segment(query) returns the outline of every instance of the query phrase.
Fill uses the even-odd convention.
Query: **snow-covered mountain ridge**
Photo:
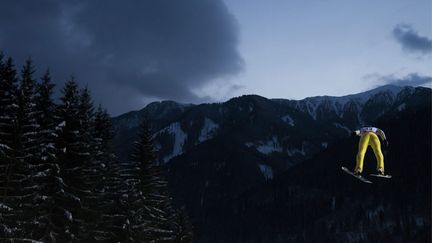
[[[270,99],[255,95],[249,95],[233,98],[226,102],[220,103],[195,105],[191,104],[182,104],[172,101],[153,102],[141,110],[129,112],[113,119],[113,123],[116,134],[114,142],[120,157],[126,159],[124,155],[129,154],[134,135],[139,124],[144,117],[148,117],[153,128],[155,146],[158,152],[159,161],[166,163],[171,159],[200,144],[219,135],[232,136],[241,140],[241,144],[270,157],[273,153],[282,155],[288,163],[296,163],[321,150],[337,139],[348,134],[350,130],[364,124],[369,124],[396,104],[399,111],[404,108],[403,100],[414,92],[415,88],[411,87],[402,87],[388,85],[357,94],[338,97],[326,96],[321,96],[306,98],[302,100]]]
[[[174,197],[181,205],[185,204],[201,232],[200,242],[208,242],[215,237],[223,240],[217,242],[227,242],[232,235],[223,236],[223,232],[250,230],[249,226],[256,227],[251,232],[258,232],[270,240],[262,242],[275,242],[273,225],[280,225],[279,218],[292,228],[306,218],[320,225],[317,210],[325,214],[329,212],[350,212],[358,209],[349,201],[342,201],[348,191],[359,197],[358,201],[364,201],[364,196],[371,193],[369,188],[358,195],[353,187],[357,182],[336,171],[340,171],[340,162],[353,166],[355,160],[356,146],[353,139],[348,138],[350,131],[364,124],[382,126],[389,138],[394,154],[390,154],[388,167],[395,175],[395,188],[411,188],[400,180],[401,172],[418,166],[406,168],[406,161],[422,162],[413,158],[427,153],[412,153],[428,139],[415,135],[416,145],[408,144],[414,148],[404,149],[405,136],[424,133],[427,129],[422,125],[416,129],[416,121],[411,121],[411,116],[420,117],[430,106],[431,89],[419,87],[397,87],[389,86],[354,95],[339,97],[312,97],[297,101],[293,100],[269,99],[256,95],[246,95],[234,98],[224,103],[205,104],[184,106],[173,102],[156,102],[139,111],[114,118],[113,122],[116,129],[115,145],[120,159],[127,159],[137,129],[124,123],[136,115],[138,121],[147,116],[153,128],[155,146],[159,162],[165,166]],[[374,217],[372,213],[376,205],[366,205],[368,218]],[[350,222],[351,214],[347,214],[347,220],[339,218],[333,222]],[[391,191],[401,194],[389,184],[384,192]],[[278,229],[278,233],[291,234],[289,229]],[[406,156],[398,160],[397,151],[404,152]],[[332,225],[337,229],[346,230],[345,225]],[[339,183],[343,178],[349,184],[344,187]],[[409,132],[401,129],[408,125],[412,124]],[[235,242],[254,242],[243,239]],[[323,190],[314,187],[331,187]],[[264,229],[262,222],[270,227]],[[330,193],[340,190],[338,195]],[[396,171],[397,165],[404,166]],[[410,175],[418,175],[417,170]],[[419,122],[424,123],[424,117]]]

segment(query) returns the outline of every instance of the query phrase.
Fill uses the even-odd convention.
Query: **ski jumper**
[[[375,155],[377,162],[377,170],[384,172],[384,158],[383,154],[381,150],[381,144],[378,135],[383,141],[387,139],[386,138],[384,133],[382,130],[375,127],[364,127],[359,130],[355,131],[356,134],[361,137],[359,143],[358,149],[358,153],[356,157],[356,164],[355,171],[360,173],[363,171],[363,167],[364,157],[367,150],[368,146],[371,146]]]

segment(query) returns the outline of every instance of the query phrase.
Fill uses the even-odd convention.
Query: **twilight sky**
[[[0,50],[14,58],[18,68],[29,56],[34,60],[38,77],[49,67],[58,91],[71,75],[82,85],[89,85],[96,105],[100,103],[113,115],[143,108],[148,102],[168,99],[186,103],[224,101],[234,96],[253,93],[270,98],[302,99],[308,96],[325,95],[339,96],[363,91],[385,84],[432,86],[432,2],[428,0],[274,0],[270,1],[254,0],[128,0],[124,1],[104,0],[85,1],[47,0],[32,1],[16,0],[0,0]]]

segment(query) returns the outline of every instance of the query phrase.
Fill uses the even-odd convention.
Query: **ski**
[[[344,172],[353,176],[361,181],[365,183],[371,184],[373,183],[364,177],[355,175],[355,174],[345,167],[341,167],[341,168]]]
[[[371,176],[383,178],[389,179],[393,177],[391,175],[387,175],[373,174],[368,174]]]

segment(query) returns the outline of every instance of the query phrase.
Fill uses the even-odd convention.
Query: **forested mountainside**
[[[253,179],[261,170],[253,165],[260,162],[257,158],[249,157],[244,151],[236,151],[228,144],[231,149],[222,154],[218,151],[211,153],[216,142],[209,143],[208,147],[185,154],[177,158],[169,165],[171,185],[179,200],[187,205],[195,224],[198,228],[197,242],[426,242],[430,241],[431,189],[431,106],[417,103],[421,100],[426,101],[431,99],[430,94],[419,91],[408,103],[409,108],[401,112],[397,111],[387,113],[375,123],[386,132],[391,145],[385,151],[386,171],[393,175],[393,179],[370,178],[374,184],[365,184],[341,171],[340,166],[354,168],[358,138],[346,137],[309,159],[292,167],[285,172],[274,176],[273,180]],[[375,172],[376,160],[370,149],[365,160],[365,176]],[[209,159],[201,160],[195,153],[209,154]]]
[[[172,102],[153,103],[150,107],[157,107],[158,114],[170,114],[170,118],[164,119],[160,116],[152,121],[155,145],[158,150],[159,163],[164,164],[169,172],[168,178],[176,203],[186,206],[196,229],[197,242],[369,242],[378,239],[388,242],[402,242],[427,237],[430,231],[426,230],[430,225],[430,179],[430,110],[431,90],[427,88],[385,86],[364,93],[342,97],[315,97],[297,101],[270,99],[253,95],[238,97],[221,104],[182,105]],[[341,166],[354,167],[358,139],[349,138],[349,131],[365,124],[378,126],[386,132],[390,142],[386,157],[386,169],[395,177],[389,181],[375,180],[372,186],[366,187],[340,171]],[[124,122],[129,114],[114,119],[116,130],[124,132],[133,131],[133,126],[125,129]],[[366,172],[372,172],[376,162],[370,151],[366,160]],[[139,120],[143,114],[151,119],[152,113],[147,107],[133,115]],[[117,152],[127,151],[127,144],[117,144]],[[401,187],[405,190],[404,196],[398,192]],[[403,233],[396,233],[401,227],[405,227]],[[407,202],[399,199],[396,195],[406,198]]]

